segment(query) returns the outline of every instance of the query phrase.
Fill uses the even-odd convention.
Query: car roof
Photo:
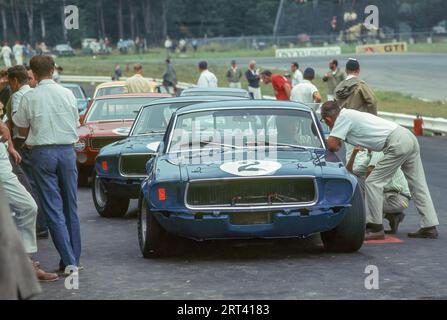
[[[216,97],[219,93],[226,94],[232,94],[232,93],[241,95],[241,94],[245,95],[249,95],[248,91],[244,89],[234,88],[221,87],[213,88],[206,88],[194,87],[192,88],[188,88],[183,90],[182,94],[184,93],[205,92],[209,92],[211,96],[212,95],[216,95]]]
[[[102,88],[108,87],[123,86],[125,85],[125,81],[112,81],[108,82],[100,83],[97,87],[97,89]]]
[[[181,96],[177,97],[167,98],[166,99],[154,101],[145,106],[149,106],[157,104],[168,104],[172,103],[189,102],[198,102],[196,103],[208,102],[221,101],[248,100],[248,98],[244,98],[231,96]]]
[[[311,108],[301,103],[296,102],[273,100],[260,100],[240,99],[236,101],[224,101],[210,102],[198,104],[191,105],[180,108],[175,112],[178,114],[186,114],[186,113],[212,109],[219,109],[226,108],[224,109],[237,108],[255,108],[259,107],[286,108],[292,108],[303,111],[312,112]]]
[[[81,85],[74,83],[61,83],[62,86],[67,87],[81,87]]]
[[[167,98],[172,97],[172,95],[164,93],[120,93],[122,94],[117,94],[105,95],[97,97],[94,99],[97,100],[114,99],[123,98],[142,97],[140,98],[148,97]]]

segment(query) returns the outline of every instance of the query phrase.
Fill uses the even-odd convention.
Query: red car
[[[151,93],[142,93],[138,94],[118,94],[98,97],[91,103],[87,111],[80,119],[81,125],[78,129],[79,140],[75,147],[77,154],[77,162],[79,174],[79,185],[86,185],[94,167],[95,159],[101,148],[109,144],[127,137],[131,126],[141,107],[157,99],[171,97],[169,94]]]

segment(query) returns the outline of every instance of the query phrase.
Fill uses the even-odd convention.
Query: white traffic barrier
[[[382,112],[378,112],[378,115],[383,118],[394,122],[404,127],[413,128],[416,116],[412,115],[396,113]],[[431,131],[435,133],[440,133],[447,134],[447,119],[441,118],[422,117],[423,121],[423,129]],[[264,99],[274,100],[276,98],[272,96],[263,96]]]

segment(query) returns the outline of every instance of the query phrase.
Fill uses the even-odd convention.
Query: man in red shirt
[[[275,92],[276,99],[279,100],[288,100],[290,99],[291,91],[291,86],[287,79],[283,76],[278,74],[272,74],[272,72],[268,70],[266,70],[261,73],[261,78],[264,83],[267,84],[271,83],[273,88]]]

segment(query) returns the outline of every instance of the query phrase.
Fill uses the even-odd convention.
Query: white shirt
[[[314,103],[314,99],[313,97],[314,93],[318,91],[317,87],[308,80],[302,80],[298,85],[294,86],[291,92],[291,96],[289,100],[302,103]]]
[[[21,56],[23,53],[23,46],[19,44],[15,44],[13,47],[13,52],[15,56]]]
[[[11,108],[11,114],[12,116],[16,113],[18,109],[23,96],[27,93],[33,90],[29,85],[24,85],[16,92],[12,95]],[[16,138],[26,138],[21,136],[20,136],[16,127],[14,127],[13,130],[13,137]]]
[[[294,72],[292,79],[292,86],[296,86],[297,85],[303,81],[303,76],[302,72],[298,69]]]
[[[71,91],[54,82],[55,81],[47,79],[39,82],[39,85],[33,90],[23,96],[17,111],[13,117],[13,121],[16,126],[23,128],[30,128],[26,143],[31,146],[63,144],[72,144],[78,141],[77,128],[79,124],[79,117],[76,99]]]
[[[198,80],[197,85],[198,87],[207,88],[217,88],[218,86],[218,81],[216,77],[213,73],[208,70],[203,70]]]
[[[1,50],[1,55],[2,53],[3,58],[10,58],[10,56],[12,52],[11,48],[7,46],[3,46]]]
[[[344,108],[341,111],[335,122],[334,126],[330,134],[330,136],[341,139],[354,146],[358,145],[374,151],[382,151],[384,147],[387,138],[398,126],[396,123],[389,121],[368,113]]]

